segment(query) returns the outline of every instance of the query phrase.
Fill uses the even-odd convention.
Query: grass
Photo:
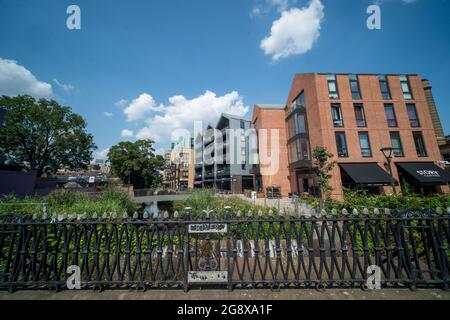
[[[136,211],[136,206],[134,202],[126,193],[110,188],[98,195],[92,196],[82,192],[63,190],[57,190],[44,197],[30,197],[20,198],[13,196],[7,196],[0,199],[0,214],[6,214],[13,213],[25,215],[32,215],[36,213],[41,213],[43,209],[43,204],[48,204],[49,215],[56,214],[65,213],[69,214],[76,213],[80,214],[85,213],[89,216],[95,213],[100,214],[104,212],[111,212],[115,211],[119,215],[126,211],[130,215]]]

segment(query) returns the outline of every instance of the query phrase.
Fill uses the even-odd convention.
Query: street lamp
[[[384,147],[386,148],[381,148],[380,151],[382,152],[386,159],[388,166],[389,174],[391,178],[391,185],[393,189],[393,193],[396,194],[397,194],[395,186],[395,181],[393,176],[391,163],[393,151],[394,151],[394,148],[390,147]]]

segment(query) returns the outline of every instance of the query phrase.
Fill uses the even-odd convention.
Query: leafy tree
[[[39,176],[45,171],[50,170],[54,172],[59,168],[65,167],[72,170],[76,170],[86,168],[92,157],[92,151],[97,148],[93,141],[93,136],[86,132],[86,122],[80,115],[73,113],[70,107],[62,106],[54,100],[43,99],[37,100],[30,96],[25,95],[13,97],[0,96],[0,106],[6,110],[4,126],[0,128],[0,152],[6,155],[8,163],[36,171]]]
[[[164,164],[164,159],[162,156],[153,154],[155,150],[153,147],[154,141],[150,140],[137,140],[136,142],[124,141],[110,148],[108,156],[111,167],[112,173],[121,178],[124,183],[132,184],[136,188],[151,188],[158,187],[162,181],[162,172]]]
[[[319,185],[321,189],[323,195],[325,199],[330,199],[333,189],[330,185],[329,181],[333,175],[330,174],[336,164],[336,161],[331,161],[329,160],[335,156],[328,151],[326,147],[321,146],[317,146],[313,151],[314,166],[316,166]]]

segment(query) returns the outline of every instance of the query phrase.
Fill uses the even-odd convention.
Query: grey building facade
[[[222,114],[216,126],[208,126],[205,132],[196,136],[194,145],[195,159],[195,176],[194,187],[214,189],[218,192],[240,194],[247,190],[253,190],[253,177],[250,171],[253,165],[250,163],[251,155],[252,136],[248,134],[251,128],[251,121],[242,117],[226,114]]]

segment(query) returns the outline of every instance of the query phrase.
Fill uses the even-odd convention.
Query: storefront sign
[[[417,174],[421,175],[421,176],[429,178],[434,177],[440,177],[439,173],[437,171],[433,170],[416,170]]]

